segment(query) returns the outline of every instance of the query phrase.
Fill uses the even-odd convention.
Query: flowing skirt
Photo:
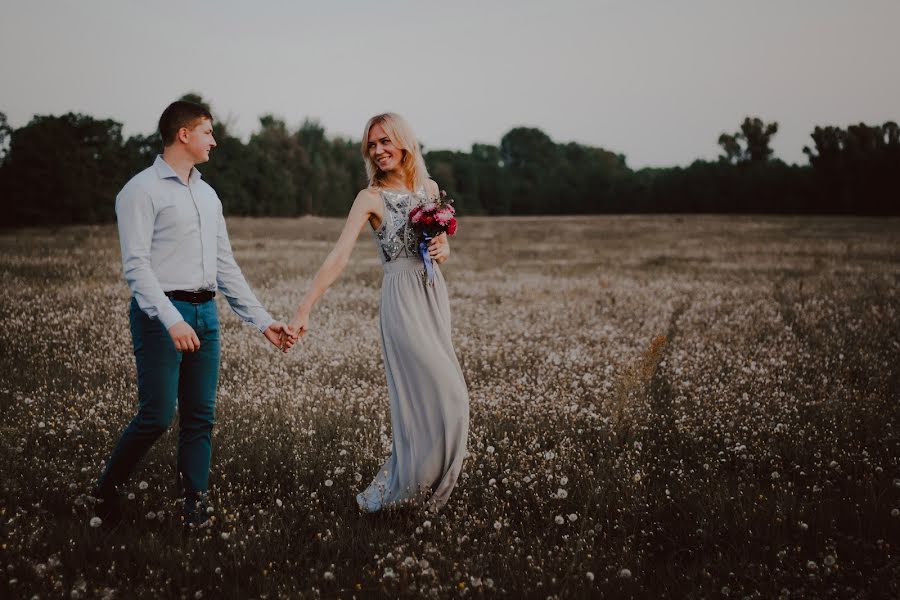
[[[445,504],[459,477],[466,448],[469,419],[469,404],[467,387],[451,341],[451,327],[448,295],[443,276],[435,264],[435,284],[426,286],[423,282],[421,259],[402,258],[385,263],[380,306],[381,343],[390,402],[392,431],[392,453],[366,489],[356,497],[362,511],[371,512],[407,503],[421,494],[426,497],[429,509],[438,510]]]

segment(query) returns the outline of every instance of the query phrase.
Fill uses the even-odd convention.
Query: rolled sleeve
[[[184,319],[180,313],[166,296],[152,268],[151,255],[151,243],[153,235],[155,218],[152,199],[148,194],[136,186],[126,186],[116,198],[116,212],[124,275],[132,294],[139,306],[150,318],[157,319],[168,329]]]
[[[217,285],[219,289],[226,298],[233,311],[243,320],[252,324],[258,328],[260,332],[265,332],[274,320],[261,304],[250,288],[234,258],[232,249],[228,236],[224,217],[220,210],[218,217],[217,244]]]

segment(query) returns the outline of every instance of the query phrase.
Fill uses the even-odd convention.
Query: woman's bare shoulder
[[[380,189],[376,187],[370,186],[359,191],[357,195],[356,200],[368,203],[380,201]]]
[[[440,190],[437,182],[432,179],[428,179],[425,181],[426,191],[430,197],[436,198],[440,195]]]

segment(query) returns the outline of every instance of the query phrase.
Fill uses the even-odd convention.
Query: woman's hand
[[[289,329],[293,334],[288,336],[292,344],[295,343],[307,333],[309,324],[309,312],[305,310],[300,309],[288,325]]]
[[[450,254],[450,248],[446,233],[442,233],[433,238],[429,244],[428,250],[430,256],[435,263],[440,264],[446,260]]]

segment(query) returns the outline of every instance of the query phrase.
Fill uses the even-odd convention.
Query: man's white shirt
[[[167,329],[184,319],[164,292],[176,290],[219,290],[239,317],[265,332],[273,320],[252,292],[234,258],[228,237],[221,202],[213,188],[203,181],[198,169],[192,168],[187,185],[183,183],[168,163],[159,155],[152,166],[137,174],[125,185],[116,198],[116,209],[124,275],[138,305],[149,317],[159,319]]]

